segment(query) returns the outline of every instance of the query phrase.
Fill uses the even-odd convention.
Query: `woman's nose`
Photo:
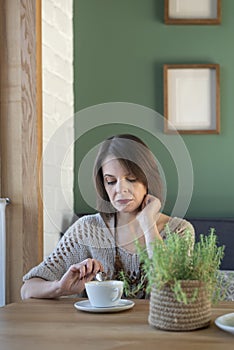
[[[129,190],[128,184],[127,184],[125,180],[121,179],[123,180],[119,180],[117,183],[117,187],[116,188],[117,192],[122,193],[128,192]]]

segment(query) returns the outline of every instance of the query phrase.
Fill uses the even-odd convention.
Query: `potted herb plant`
[[[147,280],[147,288],[150,294],[149,324],[157,328],[166,330],[183,331],[198,329],[208,326],[210,322],[211,312],[211,303],[220,299],[222,293],[221,282],[218,276],[220,264],[224,254],[224,246],[217,247],[217,238],[213,228],[208,236],[200,235],[199,241],[194,244],[192,234],[188,231],[181,236],[170,232],[167,227],[167,236],[165,241],[157,239],[152,243],[152,257],[149,257],[145,248],[141,247],[137,241],[137,248],[142,265],[143,274]]]

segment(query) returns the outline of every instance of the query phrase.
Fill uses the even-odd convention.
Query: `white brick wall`
[[[48,255],[54,248],[59,239],[60,232],[62,232],[72,223],[73,212],[73,145],[74,140],[73,119],[74,109],[73,88],[73,2],[72,0],[42,0],[42,36],[43,102],[43,149],[44,153],[43,162],[43,193],[44,215],[44,256]]]

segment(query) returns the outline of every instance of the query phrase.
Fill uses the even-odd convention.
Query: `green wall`
[[[192,160],[194,175],[194,186],[192,199],[186,216],[215,217],[234,217],[234,159],[233,155],[234,143],[234,100],[233,96],[234,86],[234,48],[233,44],[234,22],[233,18],[234,8],[234,0],[222,0],[222,25],[165,25],[163,18],[164,0],[74,0],[74,74],[75,112],[94,105],[112,102],[128,102],[148,107],[163,115],[163,76],[162,72],[163,64],[220,63],[221,73],[221,135],[186,135],[182,137]],[[110,125],[98,126],[81,136],[79,134],[79,120],[75,121],[77,141],[75,147],[75,180],[74,187],[76,212],[85,212],[90,211],[90,207],[81,196],[77,179],[77,173],[81,162],[86,153],[104,138],[117,132],[133,132],[144,139],[162,161],[162,165],[166,168],[165,172],[168,185],[168,192],[165,210],[169,214],[175,200],[177,191],[176,168],[164,148],[155,143],[155,139],[152,135],[137,127],[118,124],[110,117]],[[90,183],[87,177],[87,193],[92,196]]]

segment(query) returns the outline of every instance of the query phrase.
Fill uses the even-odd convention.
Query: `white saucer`
[[[132,308],[135,304],[133,301],[129,300],[121,299],[118,305],[110,307],[104,307],[102,308],[94,307],[90,304],[89,300],[85,300],[77,302],[74,305],[75,308],[82,311],[97,313],[107,313],[118,312],[126,310]]]
[[[221,329],[231,333],[234,334],[234,313],[228,313],[230,314],[226,314],[219,317],[215,320],[215,324]]]

